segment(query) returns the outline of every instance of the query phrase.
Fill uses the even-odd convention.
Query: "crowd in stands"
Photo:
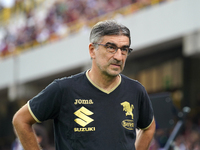
[[[180,129],[174,140],[171,144],[170,150],[200,150],[200,114],[197,114],[193,116],[194,117],[189,116],[183,121],[183,125]],[[150,150],[165,150],[164,148],[166,145],[167,141],[172,133],[174,127],[166,129],[156,129],[156,134],[155,132],[154,138],[149,149]]]
[[[142,4],[142,6],[146,6],[154,3],[158,3],[165,0],[103,0],[53,0],[53,3],[49,6],[48,0],[44,1],[41,5],[42,6],[32,7],[29,6],[29,9],[22,9],[26,11],[24,11],[23,16],[22,13],[18,19],[16,15],[12,22],[11,21],[5,26],[0,27],[0,33],[1,31],[0,40],[0,57],[8,55],[8,54],[32,47],[36,45],[55,40],[63,37],[77,31],[79,29],[84,26],[88,26],[88,22],[98,17],[120,9],[133,4]],[[23,4],[23,0],[16,0],[14,7],[24,8]],[[31,4],[35,6],[35,3]],[[18,8],[13,10],[19,10]]]

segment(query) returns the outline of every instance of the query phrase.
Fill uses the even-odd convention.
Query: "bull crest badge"
[[[126,113],[126,116],[130,115],[132,118],[133,120],[133,113],[132,112],[134,108],[133,103],[131,106],[129,102],[125,101],[126,102],[122,102],[121,104],[123,107],[123,111],[127,112]]]

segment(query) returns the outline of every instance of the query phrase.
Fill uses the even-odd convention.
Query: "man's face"
[[[123,71],[125,64],[125,60],[126,62],[127,55],[122,54],[121,50],[119,48],[115,54],[108,52],[104,46],[100,45],[99,45],[97,50],[94,50],[93,65],[96,69],[96,70],[105,75],[110,76],[116,76]],[[129,39],[127,36],[121,35],[113,35],[109,36],[104,36],[101,42],[97,44],[102,44],[107,45],[108,43],[112,45],[116,45],[118,47],[129,47]]]

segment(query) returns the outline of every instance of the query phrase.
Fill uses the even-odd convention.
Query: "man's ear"
[[[89,53],[91,58],[94,59],[95,57],[95,47],[91,42],[89,45]]]

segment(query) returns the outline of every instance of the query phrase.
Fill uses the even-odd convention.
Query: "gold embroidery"
[[[126,116],[130,115],[130,117],[131,115],[133,120],[133,113],[132,112],[134,108],[133,103],[131,106],[130,103],[126,101],[120,104],[123,106],[123,111],[127,112],[126,113]]]
[[[134,124],[133,120],[130,120],[126,119],[128,120],[123,120],[122,122],[122,126],[127,129],[129,130],[133,130],[134,128]]]
[[[74,120],[75,122],[83,127],[85,127],[85,126],[95,120],[91,119],[93,118],[88,117],[88,116],[93,114],[94,113],[82,106],[81,108],[74,113],[77,117],[80,117],[78,118],[77,118]]]
[[[75,103],[75,105],[80,104],[93,104],[93,103],[92,99],[87,100],[85,99],[75,99],[74,105]]]

